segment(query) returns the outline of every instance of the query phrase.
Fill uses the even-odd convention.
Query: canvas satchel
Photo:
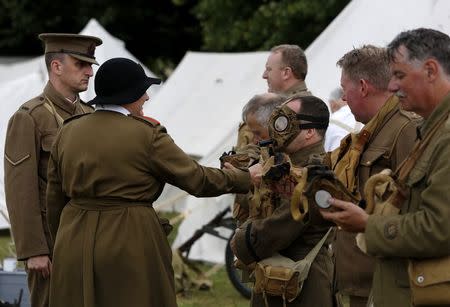
[[[410,279],[410,283],[412,298],[412,302],[414,306],[444,306],[442,305],[448,306],[450,303],[450,256],[447,256],[439,258],[423,259],[418,260],[410,259],[408,265],[408,274]]]
[[[323,237],[305,257],[305,258],[295,262],[289,258],[283,256],[278,253],[257,263],[255,269],[255,285],[253,290],[255,293],[262,294],[268,307],[267,295],[274,296],[278,296],[282,297],[284,306],[286,305],[286,301],[291,302],[300,295],[305,280],[307,279],[311,265],[327,238],[331,230],[331,227]]]

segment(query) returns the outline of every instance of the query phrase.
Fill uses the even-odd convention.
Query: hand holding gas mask
[[[308,212],[311,204],[321,209],[333,211],[337,208],[330,206],[328,200],[331,198],[335,198],[355,203],[357,203],[357,200],[337,178],[331,170],[326,165],[310,165],[304,168],[303,176],[295,188],[291,200],[291,214],[295,220],[302,220]]]
[[[220,158],[219,157],[220,163],[220,167],[223,168],[225,163],[229,163],[233,165],[233,166],[237,168],[244,169],[249,167],[259,161],[260,154],[260,150],[259,146],[252,144],[248,144],[237,150],[232,150],[228,152],[224,152]]]
[[[333,210],[328,203],[328,199],[332,197],[350,201],[357,201],[354,197],[336,177],[328,167],[322,163],[321,159],[316,159],[313,161],[309,161],[308,166],[304,168],[298,169],[294,176],[296,184],[291,193],[291,211],[292,215],[295,220],[302,220],[309,211],[309,205],[312,204],[319,208]],[[269,121],[269,134],[273,142],[273,148],[277,151],[285,151],[291,143],[303,129],[327,129],[329,118],[296,113],[285,104],[276,109],[273,113]]]

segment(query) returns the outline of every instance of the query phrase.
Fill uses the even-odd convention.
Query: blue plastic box
[[[2,300],[12,304],[15,300],[19,300],[20,290],[23,289],[22,297],[20,307],[30,307],[30,296],[27,283],[27,275],[25,271],[20,271],[8,272],[0,270],[0,300]]]

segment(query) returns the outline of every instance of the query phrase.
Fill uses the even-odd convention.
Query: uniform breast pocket
[[[50,152],[52,148],[56,135],[57,131],[50,131],[42,133],[41,140],[41,147],[42,151],[46,152]]]
[[[426,172],[424,168],[420,167],[417,167],[412,170],[411,171],[409,176],[407,180],[407,185],[411,187],[420,185],[424,181],[426,176]]]
[[[391,168],[389,160],[387,157],[387,149],[367,149],[363,154],[360,160],[360,167],[361,165],[360,173],[362,178],[368,178],[372,175],[378,173],[387,168]]]
[[[413,211],[414,212],[420,210],[421,205],[423,201],[419,201],[422,199],[421,192],[426,188],[426,182],[427,178],[425,169],[418,165],[411,171],[406,181],[406,185],[410,188],[408,189],[409,193],[409,201],[405,203],[404,207],[402,208],[402,212],[409,212]]]
[[[47,168],[48,162],[52,148],[55,139],[56,131],[52,131],[41,135],[41,140],[40,148],[41,146],[40,157],[38,163],[38,171],[39,175],[41,178],[45,178],[45,182],[46,181],[47,175]]]

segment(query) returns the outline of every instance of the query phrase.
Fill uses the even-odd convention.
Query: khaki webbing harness
[[[63,124],[64,120],[58,112],[57,112],[53,102],[46,96],[45,97],[46,101],[44,104],[44,106],[54,117],[58,127],[59,129]],[[83,113],[84,114],[89,112],[87,111],[86,111],[81,103],[80,104],[80,108],[82,109]]]
[[[382,172],[370,177],[366,183],[364,190],[366,197],[367,204],[366,211],[367,213],[372,214],[375,210],[376,203],[375,199],[376,187],[384,184],[389,184],[393,192],[386,202],[396,207],[398,211],[401,209],[402,205],[406,198],[406,190],[405,183],[407,178],[418,160],[428,145],[432,138],[445,122],[448,118],[449,112],[445,113],[431,129],[424,139],[416,143],[410,154],[398,167],[394,175],[390,176],[388,172]]]
[[[46,96],[47,97],[45,97],[47,101],[44,103],[44,107],[53,115],[57,124],[58,128],[61,127],[64,121],[64,120],[57,112],[52,101]]]

